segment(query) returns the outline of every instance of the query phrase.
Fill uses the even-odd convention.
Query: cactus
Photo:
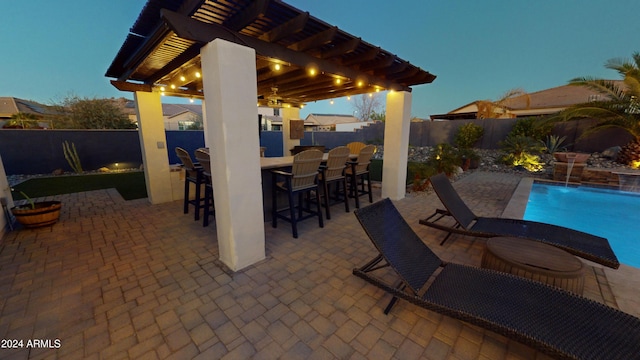
[[[83,173],[83,171],[79,157],[74,143],[69,144],[66,140],[63,143],[63,150],[65,158],[71,167],[76,173],[81,174]]]

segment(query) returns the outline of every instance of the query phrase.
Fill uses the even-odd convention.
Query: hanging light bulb
[[[186,79],[185,76],[181,75],[183,76],[180,76],[180,79],[183,83]]]
[[[191,98],[189,99],[190,103],[194,103],[194,98]]]
[[[281,65],[276,63],[274,66],[274,70],[277,71],[281,70]]]
[[[198,78],[202,77],[201,76],[201,73],[197,71],[195,73],[195,77]]]

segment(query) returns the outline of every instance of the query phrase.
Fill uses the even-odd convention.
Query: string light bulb
[[[183,76],[180,76],[180,79],[183,83],[186,79],[185,76],[181,75]]]
[[[202,77],[201,76],[201,73],[197,71],[195,73],[195,77],[198,78]]]
[[[281,70],[281,65],[276,63],[274,66],[274,70],[277,71]]]
[[[339,85],[341,84],[341,79],[340,78],[336,78],[335,81],[336,84]]]

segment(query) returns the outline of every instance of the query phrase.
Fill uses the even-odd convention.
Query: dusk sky
[[[572,77],[593,76],[618,80],[618,74],[604,68],[603,64],[610,58],[630,58],[632,53],[640,51],[639,32],[640,0],[543,0],[536,2],[497,0],[475,1],[447,0],[400,0],[390,1],[368,0],[284,0],[290,4],[371,44],[382,48],[438,76],[433,83],[414,87],[412,115],[426,119],[432,114],[445,113],[467,103],[481,99],[496,99],[509,90],[517,88],[532,92],[566,84]],[[102,1],[68,0],[40,1],[16,1],[5,4],[0,25],[0,41],[3,51],[0,57],[0,95],[32,100],[47,104],[60,101],[70,95],[85,97],[132,97],[131,93],[117,91],[104,75],[144,5],[146,0],[118,0]],[[330,113],[351,114],[354,109],[345,98],[335,100],[333,106],[327,101],[308,104],[301,112],[303,118],[309,113]],[[181,102],[180,98],[164,98],[163,102]]]

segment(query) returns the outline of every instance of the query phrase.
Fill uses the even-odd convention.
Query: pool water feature
[[[607,238],[616,255],[621,263],[640,268],[640,194],[636,193],[603,188],[583,186],[572,186],[568,187],[534,182],[532,186],[523,219],[548,223],[571,228]]]

